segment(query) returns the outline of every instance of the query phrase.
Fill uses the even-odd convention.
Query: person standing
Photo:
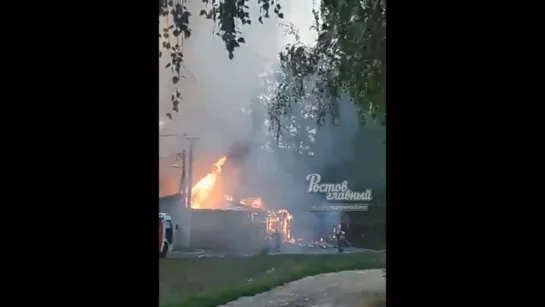
[[[341,241],[343,238],[344,232],[341,226],[341,224],[339,224],[337,228],[336,237],[337,241],[338,251],[339,253],[343,252],[343,249],[341,245]]]

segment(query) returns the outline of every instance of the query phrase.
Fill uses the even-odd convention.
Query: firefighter
[[[337,230],[335,234],[337,240],[338,252],[341,253],[343,252],[343,248],[341,246],[341,240],[344,239],[344,233],[345,233],[342,228],[342,225],[338,225]]]

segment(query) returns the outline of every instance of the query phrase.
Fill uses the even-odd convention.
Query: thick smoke
[[[190,25],[192,32],[190,39],[184,41],[184,74],[180,87],[183,97],[178,113],[172,112],[174,118],[170,120],[164,115],[173,108],[169,98],[172,94],[171,73],[164,68],[168,61],[168,57],[163,57],[160,61],[160,119],[163,123],[160,127],[161,134],[183,133],[200,138],[195,150],[196,177],[210,170],[210,166],[215,159],[229,151],[233,144],[247,139],[252,131],[251,123],[241,112],[242,107],[248,104],[251,98],[259,94],[260,88],[259,75],[274,65],[283,44],[283,31],[275,18],[265,19],[262,25],[255,20],[251,25],[243,28],[246,43],[237,49],[233,60],[229,60],[222,40],[213,34],[214,26],[212,22],[198,15],[204,4],[199,0],[188,0],[188,7],[192,14]],[[179,138],[160,138],[160,155],[165,161],[161,167],[161,183],[163,194],[171,194],[176,192],[164,186],[176,187],[170,182],[179,180],[179,172],[171,167],[171,160],[166,158],[179,152],[186,144]],[[254,2],[248,2],[252,9],[251,14],[256,20],[260,10]],[[164,27],[166,19],[161,19],[160,30]],[[309,8],[303,15],[311,13]]]
[[[265,144],[272,144],[264,123],[256,126],[254,117],[241,111],[266,90],[260,77],[268,71],[274,71],[278,66],[278,53],[289,38],[283,36],[284,30],[274,18],[264,20],[263,26],[255,21],[243,30],[246,43],[236,50],[234,60],[229,60],[221,38],[213,34],[214,26],[210,21],[198,16],[203,4],[200,0],[189,0],[188,6],[192,13],[190,26],[193,32],[190,39],[184,42],[184,78],[181,82],[182,100],[179,113],[173,113],[173,120],[166,119],[165,114],[171,110],[170,96],[172,92],[171,75],[164,67],[168,59],[161,59],[160,74],[160,134],[184,134],[199,137],[194,154],[194,180],[205,174],[219,157],[230,154],[225,169],[225,177],[237,172],[237,178],[228,178],[229,185],[236,188],[239,196],[260,196],[272,208],[286,208],[294,213],[294,231],[304,229],[310,232],[304,236],[315,236],[321,223],[332,225],[339,223],[340,213],[322,214],[324,221],[319,222],[318,215],[309,213],[311,206],[326,202],[323,195],[309,194],[306,176],[311,173],[323,173],[328,168],[341,166],[357,159],[350,150],[360,128],[355,106],[346,99],[340,101],[340,114],[338,127],[327,123],[316,132],[316,142],[312,145],[313,159],[302,159],[293,154],[282,153],[288,150],[263,150]],[[172,167],[175,162],[174,156],[188,145],[181,138],[162,138],[160,142],[160,183],[162,196],[178,193],[180,171]],[[282,22],[295,24],[299,28],[302,39],[310,40],[313,36],[307,31],[312,21],[310,1],[286,1],[282,3],[286,19]],[[254,2],[249,2],[252,7],[251,16],[258,17],[259,11]],[[253,111],[265,116],[266,106],[257,107]],[[237,170],[230,173],[229,168]]]
[[[338,125],[334,125],[329,122],[317,129],[315,122],[311,121],[307,129],[317,131],[315,137],[316,141],[311,146],[312,156],[304,158],[286,149],[277,149],[273,151],[265,151],[256,144],[249,152],[244,162],[245,180],[241,187],[247,192],[256,191],[271,206],[277,208],[288,208],[294,215],[294,222],[291,230],[300,237],[315,238],[324,236],[324,231],[329,230],[340,222],[341,212],[332,212],[310,213],[312,206],[327,203],[323,194],[312,194],[308,192],[309,183],[306,179],[307,175],[312,173],[323,174],[329,169],[352,163],[355,158],[352,153],[353,143],[360,127],[356,110],[354,105],[346,99],[342,99],[339,104],[339,110]],[[290,115],[283,119],[288,120]]]

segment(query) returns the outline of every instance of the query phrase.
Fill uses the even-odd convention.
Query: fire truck
[[[159,213],[159,257],[166,258],[167,254],[172,251],[174,245],[175,233],[174,231],[178,229],[178,225],[173,226],[171,216],[164,213]]]

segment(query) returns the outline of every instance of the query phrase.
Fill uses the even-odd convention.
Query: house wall
[[[255,252],[263,247],[265,235],[264,230],[264,223],[257,223],[250,220],[246,211],[223,210],[193,210],[192,215],[192,222],[191,243],[193,247],[207,249],[244,252]]]
[[[264,230],[264,223],[254,222],[249,219],[249,212],[245,211],[225,210],[192,210],[191,215],[191,247],[196,248],[230,251],[242,251],[255,252],[263,247],[265,235]],[[186,221],[187,211],[182,204],[182,194],[176,194],[171,196],[165,197],[159,199],[159,211],[170,215],[174,225],[179,225],[179,229],[176,234],[174,249],[178,250],[185,247],[184,235],[187,230],[187,225]]]

